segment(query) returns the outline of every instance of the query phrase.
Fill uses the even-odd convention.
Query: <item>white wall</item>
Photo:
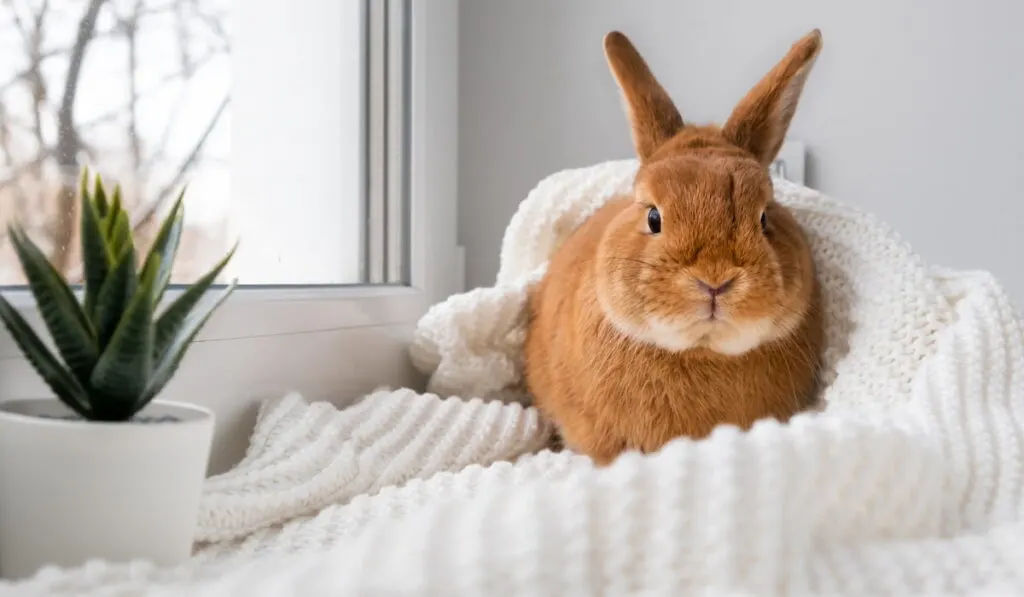
[[[493,283],[502,231],[518,203],[541,177],[556,170],[633,155],[616,88],[604,62],[600,41],[608,30],[619,29],[631,36],[689,120],[723,120],[735,102],[804,33],[819,26],[825,43],[789,135],[808,144],[808,184],[840,199],[863,206],[887,220],[929,260],[948,266],[993,269],[1017,297],[1024,297],[1024,268],[1017,266],[1024,251],[1024,234],[1018,221],[1024,210],[1024,3],[1002,0],[973,3],[957,0],[862,0],[842,3],[813,0],[557,0],[469,0],[460,3],[460,242],[466,246],[468,286]]]

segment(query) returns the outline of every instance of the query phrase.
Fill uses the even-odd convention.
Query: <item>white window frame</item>
[[[408,23],[411,29],[409,136],[408,220],[407,285],[378,285],[335,287],[239,288],[209,322],[161,399],[186,401],[211,408],[218,419],[210,472],[224,471],[243,455],[259,402],[295,390],[311,400],[327,400],[339,406],[381,386],[421,388],[424,381],[408,360],[408,344],[415,323],[433,303],[462,290],[459,251],[456,245],[458,41],[457,0],[413,0]],[[52,395],[0,325],[0,399]],[[39,330],[44,329],[29,292],[8,290],[3,293]],[[384,267],[395,273],[394,262]]]

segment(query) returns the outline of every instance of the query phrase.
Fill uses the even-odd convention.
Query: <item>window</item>
[[[142,244],[181,189],[185,188],[186,231],[173,282],[191,282],[239,239],[239,248],[224,278],[237,278],[242,285],[208,325],[162,398],[203,403],[219,415],[213,469],[223,469],[241,455],[258,401],[295,388],[310,398],[342,402],[379,385],[419,384],[405,351],[410,330],[429,305],[459,289],[455,232],[457,0],[296,0],[286,5],[273,0],[12,0],[0,4],[0,45],[6,57],[0,66],[0,224],[18,218],[69,277],[77,278],[75,191],[80,167],[88,166],[121,185]],[[48,391],[0,329],[0,398],[44,394]],[[34,308],[7,243],[0,231],[0,287],[33,320]]]

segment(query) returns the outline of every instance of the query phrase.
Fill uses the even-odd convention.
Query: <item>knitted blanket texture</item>
[[[542,181],[523,202],[506,230],[496,284],[450,297],[430,310],[419,323],[409,351],[416,366],[430,375],[429,394],[382,389],[341,410],[292,394],[262,405],[249,450],[239,466],[206,482],[195,558],[176,568],[95,562],[74,570],[47,569],[24,582],[0,584],[0,595],[263,597],[284,595],[561,596],[754,595],[1024,595],[1024,337],[1019,316],[1003,288],[989,273],[940,270],[929,266],[887,226],[857,209],[783,180],[775,181],[776,195],[806,228],[823,284],[827,323],[823,408],[781,424],[767,419],[745,433],[724,425],[703,441],[676,440],[654,455],[627,454],[602,470],[581,455],[546,450],[552,428],[530,405],[521,383],[526,291],[543,274],[548,258],[572,230],[607,199],[629,188],[637,162],[619,161],[557,173]]]

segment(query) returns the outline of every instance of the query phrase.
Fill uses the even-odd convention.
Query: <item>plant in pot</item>
[[[0,318],[25,357],[52,392],[54,396],[0,401],[0,576],[9,579],[27,577],[44,565],[75,566],[93,558],[114,561],[145,559],[160,565],[172,565],[190,556],[200,497],[211,448],[214,421],[211,411],[187,404],[159,400],[160,392],[172,378],[197,333],[236,286],[233,282],[214,301],[200,303],[234,253],[234,248],[205,275],[161,308],[182,234],[184,213],[183,191],[163,221],[145,257],[140,259],[118,185],[109,196],[98,175],[90,191],[89,172],[84,170],[80,194],[80,244],[84,285],[80,301],[65,278],[17,224],[8,227],[9,237],[55,351],[39,337],[27,320],[1,295]]]

